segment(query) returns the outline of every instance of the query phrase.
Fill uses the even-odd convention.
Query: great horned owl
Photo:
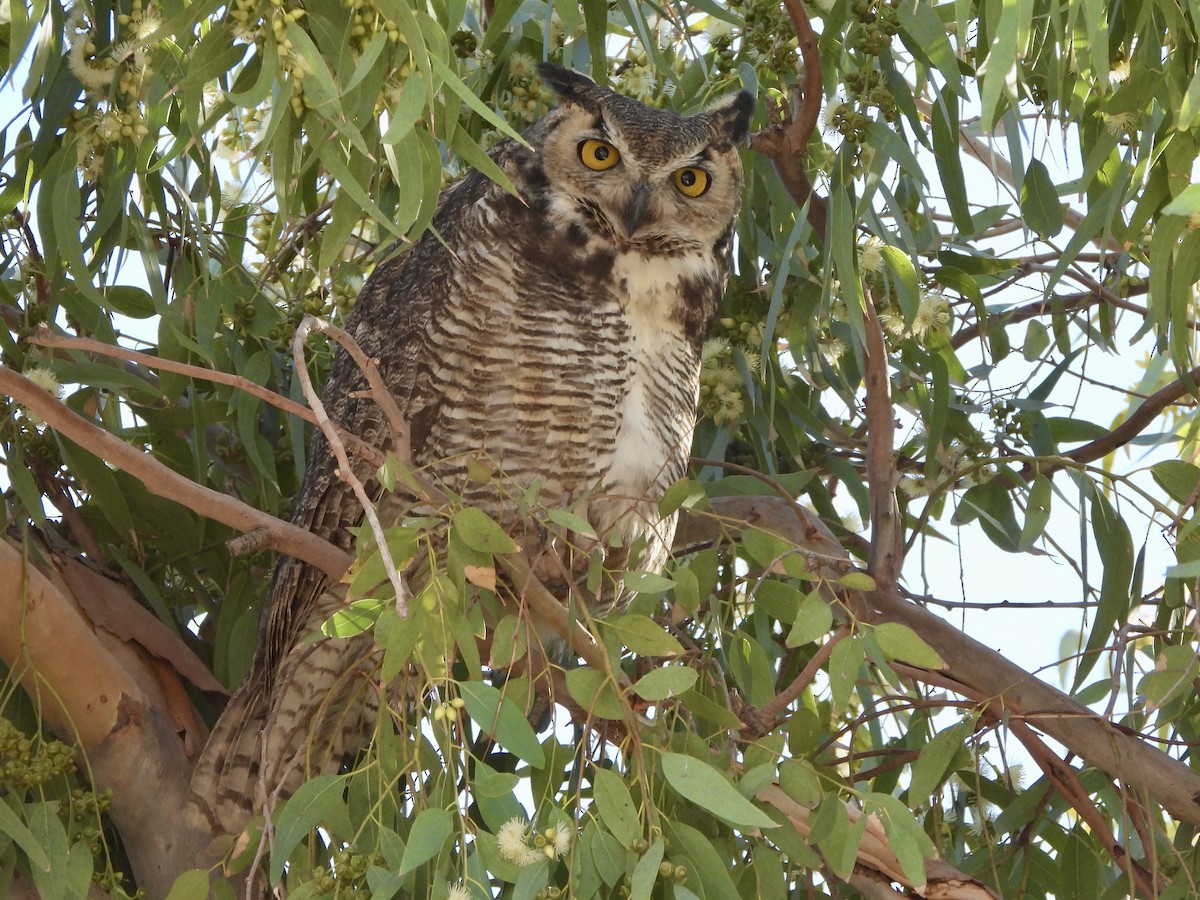
[[[378,266],[357,301],[347,328],[368,354],[378,358],[382,376],[410,425],[413,462],[505,526],[516,527],[511,488],[535,489],[546,507],[573,505],[609,547],[641,547],[639,568],[658,569],[666,561],[676,522],[657,513],[664,490],[685,473],[695,419],[702,341],[719,305],[728,272],[742,180],[738,148],[746,136],[754,102],[746,92],[729,96],[699,115],[684,117],[619,95],[570,70],[544,63],[539,72],[561,102],[523,135],[529,146],[505,139],[490,152],[517,190],[510,193],[475,171],[443,192],[431,229],[413,248]],[[337,763],[371,712],[359,668],[372,651],[369,635],[347,640],[310,639],[343,600],[316,569],[286,557],[277,568],[251,674],[225,711],[198,765],[192,785],[219,825],[240,832],[251,810],[289,793],[305,775]],[[326,440],[317,435],[293,521],[349,550],[364,513],[349,488],[338,477]],[[322,397],[334,422],[378,447],[391,437],[382,412],[365,394],[366,379],[346,354],[338,355]],[[357,474],[379,494],[371,466],[363,463]],[[480,464],[501,477],[478,479]]]

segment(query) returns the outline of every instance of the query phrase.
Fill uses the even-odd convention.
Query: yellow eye
[[[696,198],[704,194],[709,188],[711,179],[708,173],[703,169],[695,167],[684,167],[675,171],[672,176],[675,185],[680,192],[690,198]]]
[[[584,165],[590,169],[598,171],[602,171],[612,168],[620,161],[620,153],[613,145],[600,140],[590,139],[579,143],[579,150],[580,158]]]

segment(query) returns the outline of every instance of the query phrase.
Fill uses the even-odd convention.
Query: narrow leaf
[[[467,713],[480,728],[494,736],[500,744],[534,767],[539,768],[545,765],[545,754],[521,707],[510,697],[503,694],[497,688],[478,682],[458,682],[459,692],[466,704]]]
[[[692,687],[698,679],[698,672],[694,669],[678,665],[674,665],[652,670],[637,681],[631,688],[634,693],[648,701],[659,701],[679,695]]]
[[[402,876],[412,871],[436,856],[441,850],[452,833],[454,823],[451,811],[435,808],[428,808],[421,811],[414,822],[405,849],[402,863],[398,874]]]
[[[628,788],[623,780],[617,773],[605,768],[596,767],[591,770],[591,779],[593,787],[593,796],[602,821],[611,833],[624,847],[629,848],[642,837],[643,832],[641,820],[634,805]]]
[[[772,828],[778,826],[769,816],[744,797],[714,768],[706,762],[691,756],[665,751],[661,756],[661,765],[665,779],[681,796],[733,826],[745,828]]]

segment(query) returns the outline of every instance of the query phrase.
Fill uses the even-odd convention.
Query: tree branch
[[[342,441],[309,377],[304,349],[309,331],[314,328],[321,330],[333,329],[311,316],[304,316],[293,337],[292,347],[296,373],[301,383],[303,391],[317,418],[317,422],[336,458],[338,468],[334,474],[350,486],[363,510],[364,516],[376,541],[383,566],[395,593],[395,608],[401,618],[407,617],[411,594],[403,576],[398,570],[392,557],[385,532],[374,505],[362,482],[355,474]],[[388,399],[381,404],[393,425],[395,440],[401,441],[402,463],[410,463],[407,427],[393,400],[379,379],[376,367],[344,331],[336,329],[355,351],[349,351],[347,343],[342,343],[367,375],[374,397],[378,388]],[[392,418],[393,414],[399,419],[399,427]]]
[[[94,339],[53,334],[44,322],[39,327],[37,334],[27,338],[28,342],[42,347],[80,351],[125,360],[156,370],[167,371],[196,379],[229,386],[262,400],[279,409],[314,425],[318,424],[316,415],[307,407],[238,375],[166,359],[108,344]],[[349,432],[339,429],[338,435],[359,456],[380,466],[386,457],[382,452]]]
[[[905,673],[977,700],[984,709],[1000,719],[1021,718],[1076,753],[1082,760],[1154,799],[1177,820],[1200,825],[1200,772],[1148,745],[1140,735],[1132,734],[1044,682],[932,613],[905,600],[895,589],[879,589],[867,593],[863,599],[873,609],[872,620],[898,622],[911,628],[940,655],[947,667],[939,673],[906,666]],[[768,517],[776,534],[800,546],[807,546],[807,532],[824,530],[819,522],[804,530],[795,527],[794,505],[775,497],[756,497],[754,507]],[[722,515],[725,500],[743,501],[749,498],[714,498],[711,502],[715,512]],[[768,513],[770,506],[789,507]],[[854,603],[853,594],[842,601]],[[763,528],[760,520],[753,527]]]
[[[207,825],[182,814],[163,816],[162,809],[183,810],[188,806],[190,765],[185,754],[185,741],[176,731],[168,711],[156,704],[141,686],[155,683],[160,674],[147,669],[129,654],[115,655],[118,644],[109,649],[87,623],[66,583],[55,573],[44,573],[30,563],[26,549],[0,540],[0,617],[0,656],[57,735],[81,747],[98,788],[114,790],[111,811],[141,888],[153,897],[165,896],[179,871],[210,864],[206,848],[213,835]]]
[[[1061,454],[1062,458],[1078,463],[1088,463],[1104,457],[1128,443],[1135,438],[1170,405],[1188,395],[1195,396],[1196,387],[1200,382],[1200,366],[1189,371],[1183,376],[1150,396],[1139,406],[1118,426],[1104,436],[1066,453]],[[1056,464],[1053,460],[1047,465],[1027,464],[1024,468],[1022,475],[1049,474],[1062,468],[1062,464]]]
[[[997,900],[997,895],[975,878],[957,870],[939,858],[924,861],[926,885],[920,896],[942,898],[946,900]],[[909,892],[917,887],[906,875],[890,844],[882,824],[870,818],[863,833],[857,853],[857,865],[863,867],[886,881],[899,883]],[[770,784],[758,791],[756,797],[785,816],[796,831],[807,839],[811,831],[811,810],[795,801],[776,784]],[[856,805],[844,804],[850,823],[856,822],[864,813]],[[912,894],[893,893],[893,896],[906,897]]]
[[[818,244],[825,243],[827,216],[825,200],[815,195],[802,163],[807,154],[807,145],[819,117],[823,98],[823,77],[817,41],[802,0],[783,0],[795,31],[804,65],[803,86],[794,89],[787,101],[786,123],[778,106],[767,107],[768,126],[751,136],[749,142],[751,149],[764,154],[770,159],[781,182],[798,207],[803,208],[808,203],[808,219]]]
[[[880,584],[890,587],[895,585],[903,566],[904,546],[895,491],[898,478],[894,458],[895,413],[891,402],[887,352],[882,329],[869,297],[864,307],[865,318],[864,379],[867,429],[866,470],[870,502],[871,546],[869,570]]]
[[[198,514],[215,520],[242,532],[265,529],[268,536],[265,545],[314,565],[335,580],[339,579],[352,562],[352,557],[307,530],[264,513],[232,497],[195,483],[166,466],[148,454],[133,447],[82,417],[38,386],[13,370],[0,366],[0,391],[33,412],[59,433],[107,462],[138,479],[153,494],[178,503]]]

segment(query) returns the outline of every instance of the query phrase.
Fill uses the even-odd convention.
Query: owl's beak
[[[634,234],[644,218],[648,207],[649,187],[645,182],[640,182],[637,186],[635,191],[626,210],[625,218],[626,234],[630,236]]]

